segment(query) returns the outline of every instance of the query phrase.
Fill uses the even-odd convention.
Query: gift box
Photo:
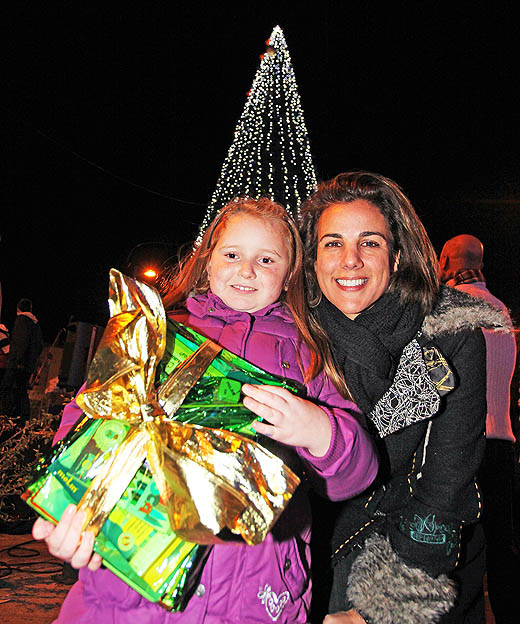
[[[22,497],[45,518],[57,523],[68,503],[74,502],[87,513],[84,529],[96,534],[94,550],[101,555],[106,566],[149,600],[174,610],[183,609],[195,588],[211,544],[222,542],[222,534],[238,536],[248,544],[257,544],[263,540],[287,504],[300,480],[278,458],[248,437],[254,434],[250,424],[256,417],[243,406],[239,397],[242,383],[268,383],[283,386],[297,392],[301,389],[246,362],[189,328],[167,320],[157,291],[112,269],[110,299],[111,317],[88,373],[86,388],[76,399],[86,414],[46,460],[38,466],[38,475]]]
[[[223,348],[216,355],[189,392],[180,406],[174,406],[168,396],[171,388],[168,378],[177,369],[206,341],[205,337],[191,328],[167,318],[165,355],[158,366],[157,379],[159,386],[158,396],[159,402],[166,413],[179,422],[189,423],[214,428],[221,428],[252,437],[258,436],[251,426],[254,420],[262,420],[244,406],[241,399],[241,384],[262,384],[283,387],[300,396],[305,394],[304,386],[295,381],[279,377],[271,374]]]
[[[182,540],[171,529],[168,513],[160,496],[146,459],[138,470],[96,537],[94,550],[102,556],[104,565],[151,602],[159,602],[168,609],[181,610],[196,588],[201,567],[209,553],[209,548]],[[130,426],[120,421],[84,418],[79,421],[66,438],[59,443],[51,458],[37,466],[41,476],[29,486],[21,497],[43,517],[56,524],[69,503],[78,504],[95,476],[102,458],[113,451],[127,436]]]

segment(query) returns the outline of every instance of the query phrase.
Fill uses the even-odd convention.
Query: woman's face
[[[318,223],[318,243],[315,269],[319,285],[324,296],[350,319],[354,319],[357,315],[370,306],[386,291],[390,277],[390,235],[386,221],[379,209],[367,201],[359,199],[348,203],[332,204],[323,211]],[[394,267],[394,271],[397,267],[397,259]]]

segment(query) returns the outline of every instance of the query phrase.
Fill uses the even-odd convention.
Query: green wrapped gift
[[[146,459],[104,523],[95,541],[94,550],[102,556],[104,565],[151,602],[159,602],[168,609],[182,610],[195,589],[210,547],[189,542],[177,537],[171,528],[167,510],[161,499]],[[224,349],[220,349],[205,370],[191,370],[190,389],[179,407],[175,405],[175,395],[168,383],[207,339],[181,323],[168,320],[166,328],[166,345],[164,355],[157,369],[156,381],[159,385],[158,396],[160,404],[170,419],[193,425],[229,430],[247,436],[256,435],[250,424],[258,417],[244,406],[241,400],[242,383],[278,385],[300,394],[301,386],[270,374]],[[36,478],[23,495],[24,500],[45,518],[56,523],[69,503],[78,504],[103,462],[125,439],[132,426],[124,421],[112,419],[92,419],[85,416],[53,450],[51,457],[39,464]]]
[[[145,461],[134,476],[121,498],[108,517],[95,541],[94,550],[102,556],[104,565],[151,602],[159,602],[168,609],[178,610],[183,608],[196,587],[203,563],[210,548],[181,540],[171,529],[169,518],[149,469]],[[127,423],[115,420],[91,419],[84,416],[54,450],[52,457],[38,466],[39,477],[27,489],[22,498],[47,520],[57,523],[69,503],[78,503],[95,475],[103,459],[123,441],[131,427]]]
[[[157,373],[160,386],[158,394],[160,405],[168,415],[180,422],[215,428],[223,428],[243,435],[252,436],[257,435],[251,425],[258,417],[245,407],[241,400],[241,384],[263,384],[281,386],[298,395],[304,395],[304,388],[301,384],[271,374],[267,372],[225,349],[221,349],[219,354],[214,358],[187,395],[181,406],[172,406],[168,396],[170,392],[168,378],[185,360],[205,342],[206,338],[189,327],[168,318],[166,332],[166,344],[164,357],[158,367]]]

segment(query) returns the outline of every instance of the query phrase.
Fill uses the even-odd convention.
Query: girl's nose
[[[357,245],[345,245],[342,260],[344,267],[349,268],[357,268],[363,265],[360,253]]]
[[[255,277],[256,276],[253,265],[252,263],[248,261],[244,261],[240,266],[239,273],[240,276],[246,279],[251,279]]]

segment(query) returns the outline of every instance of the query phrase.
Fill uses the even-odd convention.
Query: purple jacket
[[[86,567],[80,571],[80,580],[73,587],[66,598],[57,621],[61,624],[72,622],[91,623],[174,624],[178,622],[189,624],[206,623],[307,622],[311,595],[310,566],[310,511],[304,491],[300,486],[288,507],[264,542],[256,546],[240,544],[214,546],[203,571],[200,585],[183,613],[170,613],[143,598],[105,568],[91,573]],[[187,299],[187,311],[171,313],[172,318],[191,326],[231,351],[276,375],[302,381],[302,375],[297,363],[297,349],[305,367],[309,360],[308,350],[298,343],[297,333],[291,314],[283,305],[276,303],[253,314],[231,310],[217,297],[210,293]],[[332,427],[332,442],[325,457],[316,458],[302,448],[290,449],[302,459],[316,486],[324,495],[333,500],[346,499],[364,490],[374,480],[377,470],[377,460],[370,437],[360,423],[362,419],[355,405],[343,399],[325,376],[321,375],[307,384],[308,396],[317,400],[328,414]],[[78,416],[79,409],[74,401],[65,410],[57,439],[63,437]]]

